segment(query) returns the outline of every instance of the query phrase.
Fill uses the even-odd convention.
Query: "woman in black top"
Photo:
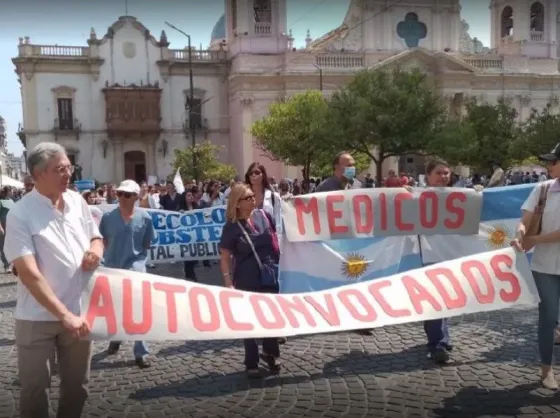
[[[180,212],[186,212],[194,210],[199,209],[199,205],[194,201],[194,195],[192,189],[187,189],[183,194],[182,199],[180,203]],[[184,275],[185,279],[194,282],[199,282],[196,275],[195,268],[197,261],[195,260],[184,261]]]
[[[223,228],[220,244],[221,256],[220,264],[225,286],[240,290],[263,293],[279,293],[278,283],[263,283],[261,265],[277,268],[279,261],[279,248],[273,219],[267,212],[256,208],[254,192],[246,185],[240,184],[233,186],[229,197],[226,212],[226,223]],[[279,373],[279,366],[276,360],[280,354],[279,346],[277,338],[264,338],[262,345],[263,352],[260,356],[256,339],[244,339],[245,353],[245,364],[248,376],[254,378],[262,377],[259,367],[259,357],[267,364],[270,371],[274,373]]]

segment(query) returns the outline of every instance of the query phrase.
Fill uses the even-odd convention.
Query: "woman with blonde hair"
[[[264,293],[279,293],[278,278],[279,250],[274,219],[264,210],[256,208],[255,194],[248,185],[238,184],[231,188],[226,210],[226,223],[223,228],[220,244],[221,256],[220,264],[225,286],[245,291]],[[245,364],[248,377],[253,378],[258,378],[262,376],[259,366],[259,359],[264,361],[270,372],[278,374],[280,367],[276,359],[281,355],[277,338],[264,338],[262,344],[263,353],[259,355],[258,343],[255,339],[244,339],[245,355]]]

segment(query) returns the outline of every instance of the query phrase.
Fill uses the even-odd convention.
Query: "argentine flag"
[[[483,190],[483,204],[478,235],[462,236],[415,236],[338,240],[318,242],[290,242],[286,239],[282,239],[282,255],[280,263],[280,284],[282,293],[297,293],[324,290],[352,283],[371,280],[396,274],[420,267],[424,264],[440,262],[506,247],[515,236],[515,232],[521,216],[521,207],[536,184],[500,187]]]

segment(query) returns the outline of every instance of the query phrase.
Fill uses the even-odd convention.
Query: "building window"
[[[544,7],[540,2],[536,2],[531,5],[530,12],[530,27],[532,32],[544,32]]]
[[[186,109],[190,117],[189,126],[191,128],[197,129],[201,129],[203,120],[202,115],[202,101],[199,97],[194,97],[191,104],[191,98],[187,97],[186,105]],[[192,108],[192,112],[188,110]]]
[[[73,117],[72,100],[71,98],[57,98],[58,116],[58,129],[63,130],[72,130],[74,127]]]
[[[271,23],[272,18],[271,1],[269,0],[254,0],[254,16],[255,22],[260,23]]]
[[[501,16],[501,38],[507,37],[513,35],[513,28],[514,24],[513,19],[513,11],[512,7],[508,6],[503,9]]]

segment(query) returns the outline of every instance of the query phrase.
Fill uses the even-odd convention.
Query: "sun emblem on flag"
[[[342,265],[341,270],[343,276],[349,279],[357,279],[363,276],[367,270],[368,266],[368,262],[362,254],[356,253],[349,253]]]
[[[511,233],[506,225],[501,224],[499,225],[495,225],[489,228],[488,233],[486,240],[487,247],[493,250],[504,248],[508,245]]]

